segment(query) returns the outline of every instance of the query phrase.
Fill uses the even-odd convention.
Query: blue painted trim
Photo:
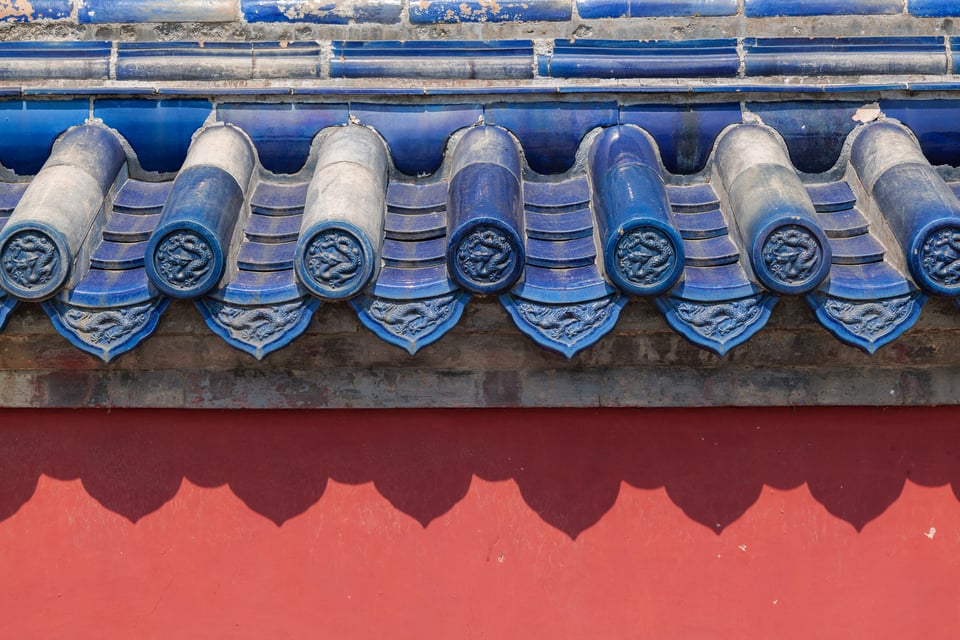
[[[229,173],[222,169],[207,165],[198,165],[179,172],[163,211],[161,221],[147,243],[145,265],[148,278],[162,293],[177,298],[194,298],[209,292],[222,277],[225,266],[225,255],[240,211],[244,203],[243,189]],[[209,249],[210,255],[197,258],[207,270],[201,277],[182,285],[173,285],[163,273],[163,266],[156,264],[160,258],[158,251],[165,248],[168,241],[174,243],[178,235],[193,234],[207,245],[198,247],[205,253]]]

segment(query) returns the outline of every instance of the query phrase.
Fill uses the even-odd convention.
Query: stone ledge
[[[39,306],[19,306],[0,338],[0,407],[334,408],[447,407],[620,407],[822,405],[912,406],[957,404],[960,398],[960,316],[948,300],[931,300],[918,326],[871,357],[838,342],[817,324],[801,299],[783,299],[773,311],[769,327],[722,359],[698,348],[669,331],[652,304],[628,304],[617,327],[605,339],[569,360],[533,344],[512,327],[495,300],[474,300],[456,331],[412,357],[359,326],[346,304],[323,306],[295,348],[279,351],[258,362],[209,334],[193,304],[177,300],[163,317],[156,335],[139,348],[107,364],[76,349],[54,331]]]

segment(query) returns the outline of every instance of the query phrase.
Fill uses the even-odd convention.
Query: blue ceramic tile
[[[250,205],[253,212],[267,216],[285,216],[298,215],[303,213],[309,182],[285,183],[266,181],[262,181],[256,187],[250,199]]]
[[[960,228],[960,202],[938,172],[925,161],[909,130],[894,122],[880,121],[865,125],[851,146],[850,162],[903,250],[911,274],[918,285],[929,294],[954,297],[960,295],[960,280],[954,267],[957,263],[956,238]],[[890,162],[889,148],[897,148],[902,162]]]
[[[620,124],[635,124],[649,133],[657,143],[664,166],[672,173],[687,174],[703,170],[718,135],[726,126],[741,122],[741,112],[739,103],[720,103],[722,104],[688,105],[653,104],[625,106],[620,109]]]
[[[960,117],[960,100],[880,100],[880,108],[887,116],[898,120],[910,129],[917,138],[926,157],[934,165],[949,164],[955,166],[960,165],[960,129],[953,125]]]
[[[124,306],[141,304],[158,296],[158,292],[150,284],[142,267],[122,270],[90,269],[75,287],[68,291],[67,300],[72,305],[95,308]]]
[[[592,236],[563,240],[543,240],[529,237],[526,244],[527,258],[528,265],[550,268],[564,268],[588,266],[595,263],[597,254],[595,242]]]
[[[231,244],[234,230],[244,204],[246,184],[238,184],[238,180],[246,181],[221,167],[203,163],[195,164],[179,172],[162,212],[160,223],[148,242],[146,250],[146,271],[152,283],[166,295],[178,298],[195,298],[208,292],[218,283],[225,270],[225,258]],[[207,129],[205,133],[214,132],[211,137],[199,136],[192,146],[198,148],[208,145],[201,153],[225,152],[243,153],[237,149],[249,150],[245,141],[236,140],[238,146],[221,150],[215,145],[223,143],[224,137],[217,137],[217,132],[231,132],[221,126],[216,129]],[[234,133],[234,137],[239,139],[240,134]]]
[[[467,290],[479,294],[498,294],[507,291],[521,277],[524,263],[522,182],[520,149],[508,132],[498,127],[482,126],[469,129],[458,141],[452,152],[447,214],[449,231],[447,256],[451,277]]]
[[[819,75],[904,74],[945,74],[947,69],[947,63],[944,38],[931,36],[889,37],[821,38],[745,38],[743,44],[745,55],[745,68],[747,75],[775,76],[792,74],[811,76]]]
[[[532,103],[492,104],[484,109],[486,123],[504,127],[520,139],[528,163],[533,170],[542,174],[553,174],[565,172],[573,165],[578,147],[583,136],[593,128],[614,125],[618,120],[616,103],[608,102],[579,103],[536,102]]]
[[[605,273],[622,292],[635,296],[654,296],[668,291],[682,275],[684,264],[684,244],[676,228],[656,149],[646,134],[636,127],[621,125],[604,129],[592,142],[587,159],[588,174],[593,191],[592,207],[596,218],[598,241],[602,254]]]
[[[613,329],[621,311],[628,301],[626,296],[615,294],[594,300],[561,304],[546,304],[517,297],[510,294],[504,294],[499,299],[518,328],[540,345],[571,358],[578,352],[594,344]]]
[[[392,105],[365,103],[351,103],[350,114],[362,124],[371,126],[379,132],[387,143],[395,167],[403,173],[410,175],[422,175],[434,173],[442,163],[447,140],[454,131],[475,124],[483,114],[481,107],[474,105]]]
[[[865,15],[898,14],[902,13],[903,7],[903,0],[745,0],[745,12],[748,17],[835,15]]]
[[[867,219],[858,209],[852,208],[841,211],[819,213],[818,218],[828,238],[846,238],[868,233],[870,224]]]
[[[70,127],[84,122],[89,114],[89,100],[51,101],[0,101],[0,163],[22,175],[29,175],[37,173],[50,154],[54,140]]]
[[[715,77],[731,77],[737,75],[740,63],[734,39],[675,41],[661,40],[639,41],[609,40],[555,40],[552,54],[538,58],[540,76],[567,78]]]
[[[564,211],[574,211],[586,208],[589,204],[591,196],[588,180],[584,174],[559,182],[548,182],[526,181],[524,187],[524,199],[527,210],[548,213],[558,213]]]
[[[943,17],[960,16],[960,5],[954,0],[907,0],[907,9],[910,14],[920,17]]]
[[[826,291],[829,295],[850,300],[864,300],[897,297],[908,295],[917,290],[898,270],[884,260],[860,265],[836,265],[832,268],[830,277],[826,282],[827,287]]]
[[[111,43],[101,41],[77,42],[22,41],[0,42],[0,80],[73,79],[97,79],[104,80],[109,77],[109,63],[111,52]]]
[[[384,231],[386,239],[409,241],[424,240],[441,237],[446,234],[446,215],[444,211],[426,213],[410,214],[401,214],[389,211],[386,217]]]
[[[251,212],[244,230],[247,238],[252,242],[269,243],[294,242],[298,238],[301,221],[301,217],[297,215],[280,216],[266,215]]]
[[[744,298],[723,300],[712,302],[682,299],[673,295],[657,297],[656,302],[668,323],[672,328],[697,346],[709,350],[722,357],[731,349],[745,342],[763,328],[768,320],[772,309],[779,298],[768,294],[760,294]]]
[[[842,342],[860,349],[869,354],[874,354],[876,350],[898,338],[915,324],[927,297],[915,291],[899,297],[863,300],[859,299],[851,300],[815,292],[807,296],[807,300],[822,325]]]
[[[699,213],[710,212],[720,207],[720,201],[710,184],[706,183],[687,185],[668,185],[667,189],[672,209],[676,213]]]
[[[314,136],[325,127],[346,124],[349,120],[346,104],[301,104],[287,103],[273,104],[251,103],[225,103],[218,106],[217,115],[219,120],[237,125],[252,139],[257,149],[261,163],[267,169],[275,173],[295,173],[301,169],[306,161]]]
[[[206,100],[165,100],[101,99],[94,102],[94,115],[102,119],[107,126],[117,129],[132,146],[142,167],[149,171],[169,172],[178,170],[184,161],[193,134],[204,123],[211,111],[211,103]]]
[[[78,0],[78,18],[80,23],[134,23],[141,22],[162,23],[199,22],[232,22],[236,17],[236,0]]]
[[[114,211],[109,217],[102,230],[103,240],[122,243],[144,242],[148,240],[159,223],[160,213],[150,215],[140,214],[128,214]]]
[[[685,267],[683,278],[671,292],[672,296],[683,299],[705,302],[718,302],[737,299],[755,295],[761,291],[759,285],[753,282],[748,278],[742,264],[738,263],[713,267]]]
[[[402,8],[402,0],[331,0],[323,3],[307,0],[241,0],[241,10],[246,22],[297,22],[331,24],[368,23],[392,24],[399,21]]]
[[[2,330],[5,326],[9,317],[10,312],[17,306],[19,301],[11,296],[5,295],[0,295],[0,330]]]
[[[870,234],[864,234],[856,236],[833,238],[829,239],[833,253],[832,264],[857,265],[880,261],[884,257],[886,250],[884,246]]]
[[[254,241],[247,241],[242,243],[237,258],[237,264],[239,269],[254,271],[272,271],[293,268],[293,264],[296,247],[296,242],[274,243],[262,243]]]
[[[593,217],[589,208],[583,208],[570,211],[566,211],[546,213],[527,210],[525,216],[527,238],[541,240],[569,240],[577,238],[592,237],[593,231]]]
[[[385,265],[401,267],[411,267],[432,264],[440,264],[444,262],[446,250],[446,240],[443,236],[436,238],[412,242],[389,239],[384,240],[381,255]]]
[[[15,208],[21,198],[29,183],[25,182],[0,182],[0,216],[9,216]]]
[[[739,261],[739,251],[728,235],[717,235],[709,238],[685,240],[683,244],[685,256],[685,265],[695,267],[709,267],[733,264]]]
[[[169,304],[169,299],[159,297],[126,305],[91,308],[66,304],[59,301],[47,301],[42,304],[54,326],[71,344],[108,362],[119,355],[133,349],[154,332],[161,316]]]
[[[359,296],[349,302],[355,310],[361,323],[385,341],[405,349],[412,355],[422,348],[443,337],[459,321],[470,295],[464,292],[459,292],[434,297],[409,300],[396,300],[364,295]]]
[[[128,179],[114,196],[113,203],[114,211],[131,214],[156,214],[160,213],[172,187],[174,181],[152,182]]]
[[[711,211],[692,213],[675,213],[674,219],[683,240],[700,240],[725,236],[729,231],[728,225],[721,211],[717,209]]]
[[[75,0],[30,0],[30,2],[5,2],[0,15],[0,22],[33,22],[41,20],[61,20],[70,18]]]
[[[383,77],[425,79],[524,79],[533,77],[533,42],[528,40],[504,41],[467,41],[444,40],[440,41],[367,41],[363,42],[337,41],[332,42],[333,56],[330,62],[330,76],[337,78],[379,78]]]
[[[427,2],[411,2],[409,9],[410,22],[416,24],[440,23],[483,22],[557,21],[570,20],[572,13],[572,4],[570,0],[505,0],[498,2],[489,2],[485,0],[431,0]]]
[[[321,67],[321,47],[318,42],[300,41],[293,42],[252,42],[253,60],[252,78],[260,79],[314,79],[320,77]]]
[[[250,42],[120,42],[117,46],[116,79],[121,80],[167,80],[190,81],[242,80],[253,77],[253,48]]]
[[[105,241],[99,244],[91,255],[90,262],[91,267],[99,269],[112,269],[119,270],[140,267],[144,266],[144,253],[145,243],[141,242],[135,243],[120,243]]]
[[[239,270],[231,281],[224,286],[211,292],[210,297],[232,304],[248,306],[280,304],[298,300],[306,295],[297,282],[293,269],[276,271],[257,271]]]
[[[856,197],[849,185],[844,181],[819,184],[809,184],[805,186],[818,213],[843,211],[852,208],[856,202]]]
[[[384,266],[381,270],[375,283],[373,291],[373,296],[394,299],[404,299],[420,297],[432,297],[444,295],[458,290],[456,284],[448,277],[446,263],[415,267],[402,267]]]
[[[760,116],[764,123],[777,130],[786,142],[791,161],[798,170],[809,173],[817,173],[829,170],[838,159],[847,137],[857,123],[852,117],[863,102],[805,102],[778,102],[748,103],[746,108]]]
[[[509,293],[513,296],[545,304],[562,304],[602,298],[614,294],[617,290],[604,279],[596,265],[566,268],[546,268],[528,264],[525,270],[524,279]]]
[[[320,301],[312,296],[274,304],[254,305],[233,304],[212,298],[201,298],[195,302],[210,329],[232,346],[253,356],[259,360],[274,351],[287,345],[306,330]]]
[[[386,194],[388,210],[400,213],[423,213],[443,211],[446,207],[447,187],[447,182],[422,183],[406,182],[395,180],[391,180]]]
[[[709,16],[727,16],[737,14],[738,0],[577,0],[578,15],[585,19],[631,17]]]

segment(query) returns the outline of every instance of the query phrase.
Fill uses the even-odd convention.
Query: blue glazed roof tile
[[[304,108],[305,120],[289,119],[279,125],[298,139],[296,176],[273,174],[242,128],[222,123],[205,124],[194,133],[185,162],[176,173],[145,174],[139,167],[145,148],[123,151],[116,133],[96,123],[79,126],[61,137],[36,177],[0,182],[0,267],[19,278],[46,278],[45,260],[75,265],[63,282],[41,300],[54,325],[74,346],[108,360],[134,347],[151,334],[172,295],[156,285],[160,267],[191,272],[202,258],[224,262],[210,288],[190,294],[211,330],[233,346],[259,358],[294,341],[306,329],[324,296],[306,285],[297,261],[313,259],[318,270],[345,270],[356,245],[334,237],[335,251],[301,252],[311,220],[355,220],[349,228],[369,239],[377,267],[348,297],[362,324],[390,343],[414,353],[454,328],[473,295],[497,295],[519,330],[544,347],[570,357],[604,338],[632,297],[651,296],[670,327],[696,345],[722,355],[761,331],[780,295],[804,295],[820,323],[841,341],[871,353],[900,336],[918,319],[927,295],[953,295],[954,237],[960,237],[960,184],[946,183],[907,129],[889,119],[860,126],[845,138],[838,164],[827,174],[802,174],[788,156],[789,138],[770,126],[735,124],[718,130],[712,123],[673,148],[712,148],[699,173],[675,174],[665,165],[656,137],[631,122],[607,127],[610,114],[645,114],[602,103],[592,116],[589,102],[555,108],[540,104],[453,107],[448,119],[441,104],[424,109],[334,105],[329,113],[367,114],[367,123],[327,125],[307,134],[317,112]],[[86,207],[82,224],[47,207],[38,186],[53,181],[86,180],[92,190],[71,206]],[[504,281],[503,289],[469,289],[453,271],[474,264],[480,274],[509,263],[517,279]],[[563,133],[563,160],[539,158],[537,162],[568,166],[564,174],[544,175],[532,163],[548,125]],[[758,276],[759,269],[801,278],[811,256],[817,254],[823,278],[804,280],[806,289],[777,288]],[[164,239],[175,233],[208,233],[208,244],[223,243],[218,253],[187,237],[164,249]],[[438,165],[427,175],[413,176],[397,167],[392,140],[409,166]],[[382,147],[385,180],[375,181],[365,152]],[[0,297],[0,325],[19,298],[32,299],[15,288]],[[236,104],[219,115],[243,113],[252,122],[255,108]],[[408,133],[390,131],[390,114],[400,114],[394,126],[415,123]],[[674,278],[657,287],[665,265],[677,265]],[[475,115],[489,111],[497,115],[497,124],[478,124]],[[351,202],[367,202],[366,223]],[[792,103],[777,113],[800,113]],[[411,142],[426,131],[429,144]],[[911,263],[911,245],[922,255]],[[824,124],[825,141],[836,133]],[[380,113],[379,129],[368,121]],[[503,125],[516,121],[519,134]]]

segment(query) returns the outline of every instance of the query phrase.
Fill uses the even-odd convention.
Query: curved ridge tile
[[[254,148],[246,135],[232,125],[217,124],[203,129],[195,136],[183,166],[175,179],[169,196],[165,202],[158,226],[148,241],[145,262],[147,273],[154,286],[167,295],[177,298],[196,298],[208,292],[216,286],[224,272],[234,230],[243,209],[256,161]]]
[[[656,150],[641,130],[631,126],[616,126],[604,130],[593,142],[588,161],[593,205],[606,274],[622,290],[630,295],[649,296],[661,294],[672,287],[682,274],[685,258],[683,243],[674,221]]]
[[[871,354],[884,345],[896,339],[914,325],[919,316],[926,298],[895,266],[886,261],[886,248],[877,238],[865,216],[856,205],[856,198],[848,183],[843,181],[806,186],[833,248],[833,264],[830,277],[815,291],[807,294],[806,299],[821,324],[841,341]]]
[[[732,213],[737,221],[754,274],[766,288],[778,294],[795,295],[809,292],[821,283],[830,271],[832,250],[816,217],[815,209],[780,140],[770,129],[756,125],[737,125],[727,130],[718,141],[714,161]]]
[[[919,286],[928,294],[953,297],[960,296],[960,200],[926,159],[911,132],[900,125],[890,122],[876,122],[864,126],[854,141],[851,150],[851,163],[864,187],[885,219],[903,250],[910,273]]]
[[[524,221],[520,155],[516,143],[506,131],[495,127],[481,126],[467,130],[453,151],[451,175],[447,195],[448,267],[452,277],[465,289],[477,294],[497,294],[509,290],[522,275],[525,261],[525,252],[523,239]]]
[[[91,232],[102,220],[105,200],[125,163],[126,157],[119,141],[111,131],[99,125],[84,125],[70,129],[58,139],[49,158],[24,192],[0,235],[0,284],[7,293],[22,300],[41,301],[54,296],[74,275],[75,265]]]
[[[378,274],[384,239],[385,203],[387,184],[387,151],[378,135],[366,127],[348,126],[333,129],[320,144],[316,169],[308,188],[294,261],[295,271],[300,283],[315,296],[330,300],[346,299],[362,291]]]

